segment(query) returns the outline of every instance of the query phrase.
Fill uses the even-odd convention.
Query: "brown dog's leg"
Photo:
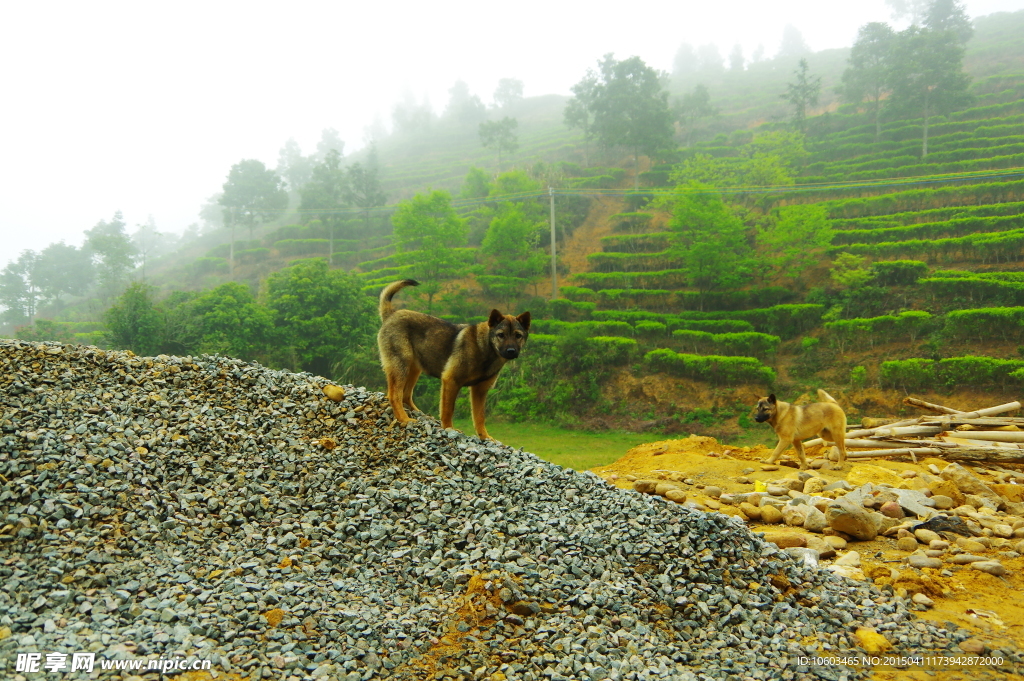
[[[808,467],[804,450],[802,442],[798,439],[795,439],[792,444],[797,453],[799,458],[799,462],[800,470],[806,470]]]
[[[845,428],[842,435],[838,436],[832,433],[831,429],[823,429],[820,434],[823,440],[834,443],[839,452],[839,462],[840,467],[845,464],[846,458],[845,435]]]
[[[446,429],[453,428],[453,422],[454,408],[456,400],[460,387],[454,380],[442,377],[442,381],[440,397],[440,411],[442,427]]]
[[[478,436],[482,439],[492,439],[487,432],[485,425],[485,402],[488,391],[494,383],[497,377],[485,382],[471,386],[471,399],[472,413],[475,429]]]
[[[411,409],[416,411],[420,411],[413,402],[412,396],[415,386],[422,371],[418,364],[413,363],[409,367],[405,381],[403,393],[403,403]]]
[[[395,417],[399,424],[404,425],[411,421],[404,408],[402,397],[405,386],[406,372],[389,367],[387,373],[387,395]]]
[[[772,464],[776,462],[782,453],[790,445],[787,442],[780,440],[775,449],[766,461],[767,464]]]

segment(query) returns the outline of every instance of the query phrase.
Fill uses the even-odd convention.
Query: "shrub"
[[[780,340],[778,336],[752,332],[713,334],[701,331],[681,329],[673,331],[673,337],[679,340],[688,348],[699,354],[719,354],[727,356],[742,356],[764,358],[775,354]]]
[[[916,260],[895,260],[891,261],[880,261],[873,264],[871,268],[875,283],[882,286],[905,285],[914,284],[927,273],[928,267],[926,263]]]
[[[685,354],[666,349],[657,349],[647,353],[643,359],[654,370],[704,381],[729,384],[754,383],[769,385],[774,382],[776,376],[774,371],[753,357],[734,357]]]

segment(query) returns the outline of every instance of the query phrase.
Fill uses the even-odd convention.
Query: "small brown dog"
[[[846,432],[846,415],[836,400],[823,390],[817,389],[819,402],[804,406],[796,405],[777,400],[776,396],[772,394],[758,401],[755,419],[758,423],[768,422],[779,438],[778,444],[766,463],[774,463],[791,444],[799,456],[801,470],[808,467],[803,447],[802,440],[818,435],[825,440],[834,442],[839,451],[839,465],[844,465],[846,458],[845,438]]]
[[[406,413],[405,407],[419,411],[412,399],[413,390],[422,371],[441,379],[440,412],[442,427],[451,429],[456,398],[462,386],[470,386],[473,422],[478,436],[485,439],[490,438],[485,427],[484,409],[486,396],[506,362],[519,356],[527,339],[530,326],[530,313],[526,312],[514,317],[493,309],[487,321],[474,325],[456,324],[412,310],[394,310],[392,297],[404,287],[419,285],[416,281],[407,279],[390,284],[380,293],[379,312],[382,322],[378,335],[378,346],[382,365],[386,374],[388,398],[397,421],[403,425],[412,420]]]

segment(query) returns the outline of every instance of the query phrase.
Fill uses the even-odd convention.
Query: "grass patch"
[[[581,471],[612,463],[622,457],[631,448],[644,443],[664,439],[663,435],[652,433],[645,434],[620,431],[609,431],[593,432],[567,429],[543,424],[513,423],[488,418],[487,429],[491,436],[504,444],[526,450],[551,463]],[[456,428],[466,433],[475,433],[470,419],[456,419],[454,423]]]

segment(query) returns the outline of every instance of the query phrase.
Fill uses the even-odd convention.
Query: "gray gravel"
[[[145,358],[87,347],[0,340],[0,678],[13,679],[16,653],[93,651],[98,659],[195,657],[211,659],[216,670],[274,679],[462,678],[467,679],[866,679],[866,668],[796,666],[796,656],[859,654],[851,634],[859,626],[875,627],[903,654],[955,654],[968,632],[915,619],[905,599],[801,564],[730,517],[688,509],[657,497],[615,489],[593,475],[551,465],[526,452],[445,430],[426,415],[406,430],[393,425],[384,396],[347,385],[345,400],[336,404],[321,393],[327,379],[219,357]],[[126,672],[105,672],[80,678],[129,678]]]

